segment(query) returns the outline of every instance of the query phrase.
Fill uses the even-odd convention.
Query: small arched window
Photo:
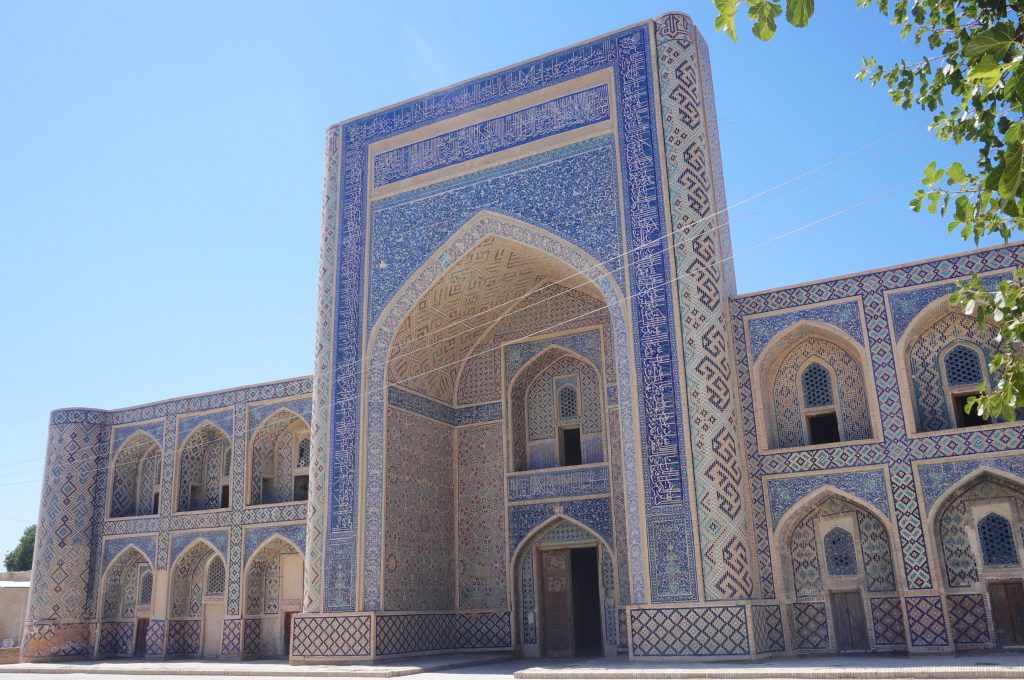
[[[302,468],[305,467],[309,467],[310,457],[310,448],[311,444],[309,438],[305,438],[300,443],[298,449],[298,453],[296,467]]]
[[[819,363],[812,363],[803,371],[802,382],[805,406],[809,408],[816,408],[833,406],[834,402],[831,378],[828,371]]]
[[[561,388],[558,393],[559,415],[559,419],[565,419],[576,418],[578,415],[578,395],[575,387],[568,385]]]
[[[943,363],[945,371],[946,389],[952,407],[955,426],[961,428],[988,424],[988,419],[979,415],[975,409],[967,410],[967,405],[970,398],[979,395],[978,388],[985,382],[981,357],[975,349],[967,345],[959,344],[946,353]]]
[[[824,536],[824,549],[828,573],[831,576],[855,576],[857,572],[857,565],[853,535],[848,531],[840,527],[834,527]]]
[[[1019,564],[1018,554],[1011,524],[1008,519],[996,513],[990,513],[978,522],[978,532],[983,561],[986,566],[1002,566]]]
[[[980,357],[976,351],[965,345],[958,345],[946,354],[945,365],[947,380],[950,386],[969,386],[976,387],[984,381]]]
[[[209,596],[219,596],[224,594],[225,590],[225,566],[223,560],[219,557],[215,556],[208,565],[206,588],[206,594]]]
[[[151,570],[147,567],[143,567],[140,578],[139,593],[139,605],[148,605],[152,603],[153,581],[153,575]]]

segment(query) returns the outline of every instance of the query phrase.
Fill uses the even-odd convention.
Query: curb
[[[297,665],[280,668],[268,667],[255,664],[249,667],[221,667],[215,662],[205,665],[180,665],[170,662],[109,664],[102,662],[85,662],[60,664],[37,663],[23,663],[8,665],[0,665],[0,674],[83,674],[133,676],[243,677],[333,677],[392,678],[499,663],[514,658],[506,655],[475,658],[461,658],[435,664],[400,666],[338,666],[334,668]]]
[[[1024,678],[1024,666],[951,666],[947,667],[836,668],[778,668],[746,669],[652,668],[637,669],[615,668],[560,669],[526,669],[516,672],[513,677],[523,680],[712,680],[902,680],[996,680]]]

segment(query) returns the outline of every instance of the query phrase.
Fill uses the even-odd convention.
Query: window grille
[[[310,440],[307,438],[301,441],[299,445],[297,467],[308,467],[310,459]]]
[[[578,403],[577,392],[575,388],[570,386],[565,386],[559,392],[559,419],[574,418],[578,415]]]
[[[1006,518],[996,513],[990,513],[978,522],[978,531],[984,565],[988,566],[1005,565],[1017,565],[1019,561],[1012,528],[1010,521]]]
[[[211,562],[208,568],[206,594],[210,596],[223,595],[225,588],[225,566],[223,560],[216,556]]]
[[[140,579],[139,596],[139,605],[148,605],[152,603],[153,581],[153,576],[151,570],[145,567]]]
[[[964,385],[977,386],[983,382],[983,375],[980,358],[976,351],[964,345],[959,345],[946,354],[945,361],[946,374],[949,385]]]
[[[853,576],[857,574],[857,567],[853,535],[848,531],[840,527],[834,527],[825,534],[824,545],[828,574],[832,576]]]
[[[816,362],[805,368],[802,378],[805,406],[811,408],[831,406],[834,402],[830,375],[824,367]]]

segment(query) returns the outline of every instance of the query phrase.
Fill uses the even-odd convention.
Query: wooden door
[[[573,657],[575,652],[570,553],[568,549],[540,551],[541,559],[544,649],[544,653],[550,657]]]
[[[997,643],[1001,646],[1024,644],[1024,585],[1019,581],[995,583],[989,585],[989,594]]]
[[[204,604],[203,608],[201,657],[215,659],[220,656],[225,608],[223,600]]]
[[[283,647],[285,655],[286,656],[290,657],[290,649],[292,625],[294,612],[289,611],[284,613],[284,643]]]
[[[861,651],[869,649],[866,621],[862,599],[859,591],[831,592],[831,599],[837,650],[842,651]]]
[[[133,656],[137,658],[144,658],[146,647],[146,637],[148,629],[149,620],[145,618],[141,618],[136,620],[136,626]]]

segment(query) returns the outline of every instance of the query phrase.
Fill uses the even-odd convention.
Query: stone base
[[[510,611],[468,612],[439,611],[394,613],[378,612],[343,614],[312,614],[296,615],[292,624],[291,662],[306,664],[363,661],[417,655],[472,651],[512,651],[512,617]]]
[[[22,661],[53,661],[92,658],[94,650],[94,625],[90,623],[48,623],[44,624],[31,624],[26,627],[21,654]]]

